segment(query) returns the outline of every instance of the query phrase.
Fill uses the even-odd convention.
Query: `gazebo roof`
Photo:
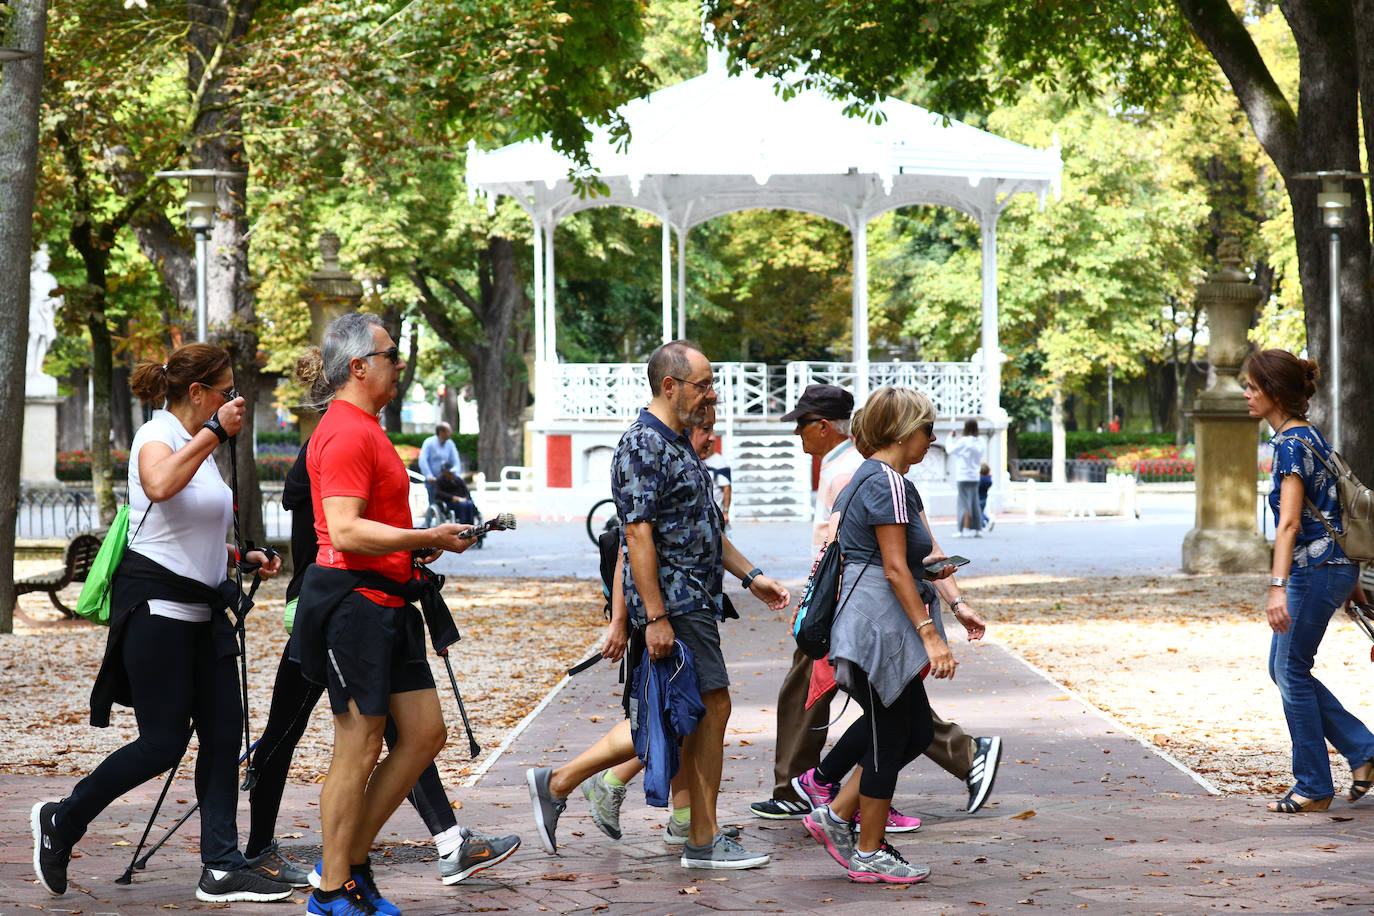
[[[629,146],[618,152],[607,128],[595,127],[588,149],[593,168],[609,189],[609,196],[580,197],[568,175],[573,162],[555,151],[549,141],[525,141],[488,152],[470,148],[467,179],[471,190],[513,196],[541,222],[557,220],[584,209],[618,205],[644,210],[664,218],[680,232],[725,213],[748,209],[790,209],[817,214],[852,227],[888,210],[915,204],[947,205],[980,218],[998,213],[1006,197],[1019,192],[1058,193],[1062,169],[1058,148],[1036,150],[892,98],[874,106],[881,122],[845,115],[846,103],[811,89],[783,99],[776,80],[749,75],[731,76],[714,60],[705,74],[632,101],[621,110],[631,129]]]

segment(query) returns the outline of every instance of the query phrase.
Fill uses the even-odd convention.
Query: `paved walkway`
[[[520,831],[526,843],[509,861],[454,888],[439,884],[433,849],[416,814],[404,807],[385,828],[377,861],[380,884],[409,916],[476,912],[649,914],[760,913],[994,913],[1004,912],[1177,913],[1224,911],[1309,913],[1353,907],[1374,911],[1374,894],[1363,869],[1374,837],[1374,806],[1352,808],[1339,800],[1327,814],[1282,818],[1265,813],[1259,798],[1211,796],[1204,785],[997,645],[955,648],[962,663],[955,681],[929,684],[933,706],[975,734],[1002,734],[1007,744],[992,801],[974,817],[963,814],[963,785],[922,759],[899,782],[897,804],[926,821],[920,833],[895,839],[908,858],[933,868],[929,881],[907,889],[853,884],[796,822],[763,821],[749,816],[748,803],[766,796],[771,783],[774,699],[790,650],[785,625],[761,604],[735,594],[745,618],[725,627],[735,702],[720,803],[721,821],[742,826],[746,845],[774,856],[767,868],[738,873],[686,871],[660,839],[664,812],[641,806],[636,782],[624,812],[625,839],[610,843],[594,828],[578,795],[559,825],[560,855],[546,856],[533,835],[523,769],[564,762],[616,723],[615,674],[609,665],[566,682],[472,788],[453,788],[460,822],[480,829]],[[52,899],[32,881],[28,813],[34,799],[59,797],[70,779],[0,776],[0,913],[146,914],[216,909],[193,898],[198,871],[194,820],[128,887],[116,886],[161,785],[152,782],[109,809],[78,847],[67,896]],[[1058,572],[1165,568],[1191,518],[1175,512],[1137,523],[1097,521],[999,527],[996,538],[952,543],[991,571],[1018,572],[1047,554]],[[279,827],[286,851],[305,863],[318,854],[318,787],[290,786]],[[761,535],[742,527],[738,539],[757,537],[758,556],[781,555],[775,525]],[[230,912],[304,913],[303,894],[292,905],[232,904]],[[540,537],[568,539],[565,559],[552,562],[546,574],[582,564],[567,532],[551,529]],[[163,825],[189,804],[190,784],[174,785]],[[460,754],[463,742],[457,738],[445,753]],[[1117,561],[1102,557],[1121,546]]]

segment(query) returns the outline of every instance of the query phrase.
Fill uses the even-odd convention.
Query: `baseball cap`
[[[848,420],[852,414],[854,403],[854,397],[849,391],[838,386],[823,384],[809,384],[797,402],[796,407],[781,418],[782,422],[792,421],[806,415],[814,415],[825,419]]]

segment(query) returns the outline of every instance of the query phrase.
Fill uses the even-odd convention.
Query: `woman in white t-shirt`
[[[947,449],[957,490],[956,518],[958,527],[955,537],[973,536],[981,538],[982,519],[978,493],[981,466],[985,453],[985,449],[976,420],[970,419],[964,423],[962,436],[955,437]]]
[[[229,354],[221,348],[195,342],[176,349],[165,363],[141,363],[131,378],[132,391],[146,403],[166,403],[134,436],[129,467],[130,543],[112,582],[110,629],[105,656],[92,693],[92,725],[108,726],[111,703],[133,706],[139,737],[111,754],[61,802],[38,802],[31,813],[39,881],[55,896],[65,892],[71,848],[108,804],[177,764],[185,753],[193,728],[199,740],[195,782],[200,809],[202,873],[196,895],[207,902],[284,900],[293,890],[246,861],[237,840],[237,763],[242,718],[233,630],[224,611],[236,588],[226,578],[227,567],[241,558],[225,538],[232,519],[233,496],[213,461],[214,450],[240,430],[247,407],[235,388]],[[267,578],[280,571],[281,561],[254,550],[241,559]]]

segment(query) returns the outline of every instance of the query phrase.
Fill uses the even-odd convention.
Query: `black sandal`
[[[1355,779],[1354,776],[1355,771],[1352,771],[1352,783],[1347,795],[1348,800],[1352,803],[1357,802],[1367,794],[1374,785],[1374,779]],[[1356,769],[1362,769],[1366,766],[1371,768],[1370,776],[1374,776],[1374,759],[1372,759]]]
[[[1324,811],[1328,809],[1332,800],[1331,796],[1319,799],[1309,799],[1300,803],[1293,796],[1293,791],[1291,788],[1280,800],[1268,803],[1267,807],[1270,812],[1288,814]]]

